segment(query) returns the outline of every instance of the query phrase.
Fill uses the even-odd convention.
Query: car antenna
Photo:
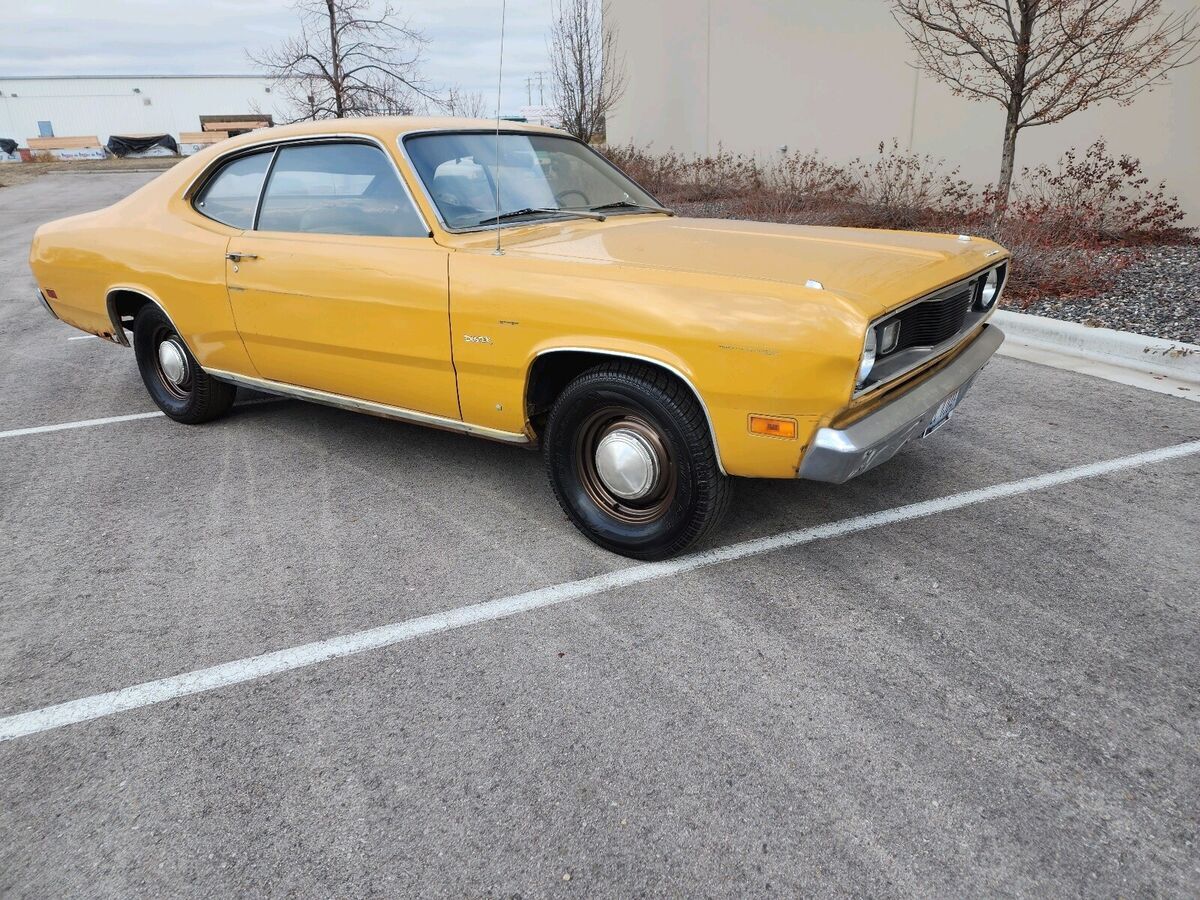
[[[498,75],[496,111],[495,152],[495,172],[493,181],[495,186],[496,246],[493,255],[502,257],[501,238],[500,182],[501,172],[500,147],[500,110],[502,87],[502,81],[506,4],[506,0],[502,0],[502,10],[500,34],[500,45]]]

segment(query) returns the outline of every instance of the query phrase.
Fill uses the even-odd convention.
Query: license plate
[[[923,432],[922,437],[927,437],[940,428],[948,421],[957,405],[960,398],[961,391],[955,391],[939,404],[929,424]]]

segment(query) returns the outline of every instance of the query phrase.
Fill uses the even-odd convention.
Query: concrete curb
[[[1103,328],[1093,328],[1074,323],[999,309],[990,320],[1004,331],[1007,338],[999,353],[1006,355],[1190,399],[1200,402],[1200,346]]]

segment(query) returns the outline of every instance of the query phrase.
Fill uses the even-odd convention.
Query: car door
[[[282,145],[270,165],[254,227],[230,241],[226,272],[229,296],[239,330],[253,364],[262,378],[449,418],[460,418],[449,331],[447,249],[437,246],[400,179],[392,161],[381,148],[371,143],[342,140]]]

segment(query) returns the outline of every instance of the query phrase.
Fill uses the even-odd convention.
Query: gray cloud
[[[0,75],[31,75],[229,74],[253,71],[245,52],[271,45],[295,31],[295,16],[286,0],[214,0],[186,3],[175,0],[127,0],[103,5],[92,0],[43,0],[9,5],[0,34]],[[402,13],[429,38],[422,73],[438,88],[459,85],[463,90],[483,93],[489,109],[494,104],[501,0],[395,0]],[[546,33],[550,18],[550,0],[508,0],[505,46],[505,83],[501,110],[509,114],[526,103],[526,77],[547,70]]]

